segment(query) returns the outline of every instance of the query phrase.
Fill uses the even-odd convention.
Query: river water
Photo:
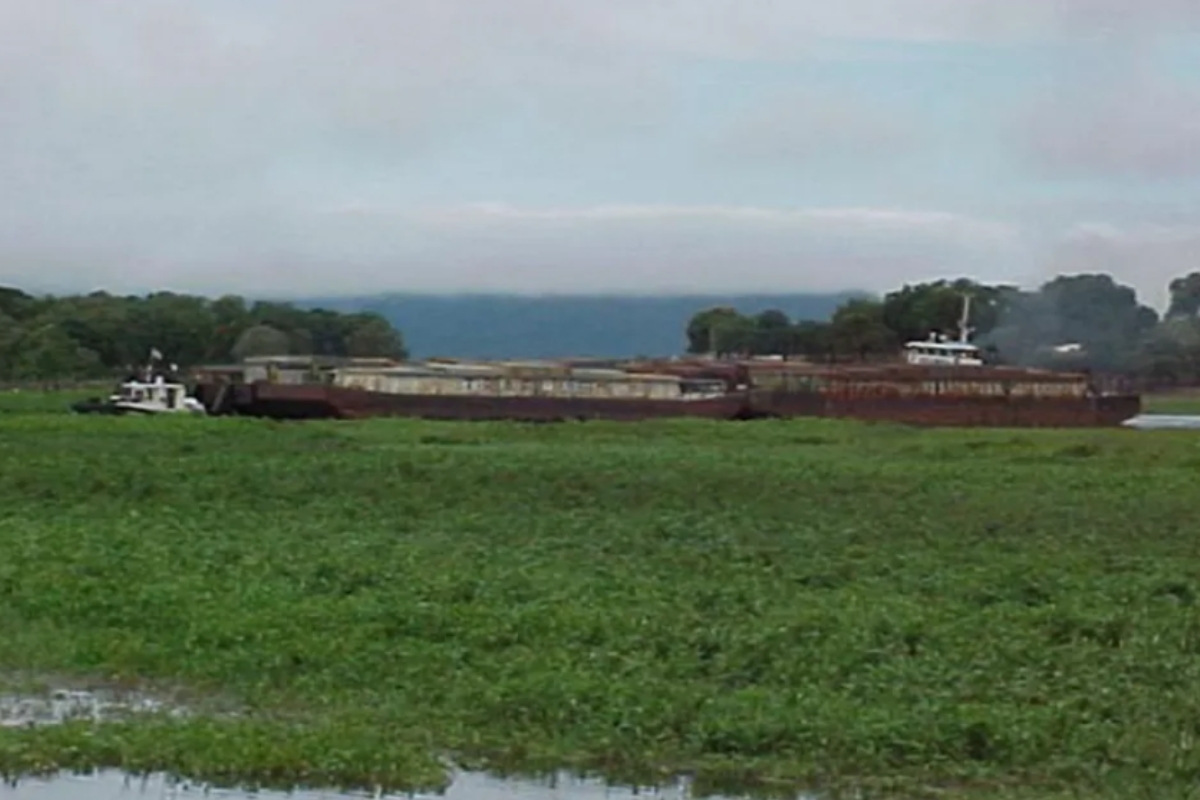
[[[65,775],[51,779],[23,779],[15,785],[0,785],[0,800],[182,800],[206,797],[216,800],[362,800],[371,795],[342,793],[331,791],[298,791],[291,793],[263,791],[251,793],[242,791],[211,789],[203,785],[176,781],[161,775],[140,778],[127,776],[119,772],[111,771],[87,775]],[[495,778],[480,773],[462,772],[457,774],[445,794],[394,795],[432,800],[439,797],[448,800],[645,800],[652,797],[661,800],[684,800],[692,797],[687,783],[682,781],[676,786],[656,791],[609,787],[601,782],[560,776],[554,783]]]
[[[88,775],[62,774],[48,779],[24,778],[13,784],[0,784],[0,800],[160,800],[208,797],[226,800],[284,800],[361,800],[372,795],[343,793],[335,791],[253,792],[210,788],[200,783],[182,781],[160,774],[142,778],[115,771],[101,771]],[[96,689],[78,690],[65,688],[37,693],[0,693],[0,727],[51,726],[69,720],[90,720],[98,723],[151,712],[187,715],[187,709],[141,693]],[[682,779],[667,789],[655,790],[612,787],[599,780],[585,780],[563,773],[551,780],[507,779],[476,772],[459,771],[453,775],[453,782],[444,794],[394,795],[400,797],[458,800],[629,800],[648,798],[682,800],[693,797],[688,783]]]
[[[1143,414],[1132,418],[1122,423],[1125,427],[1150,430],[1165,429],[1195,430],[1200,428],[1200,415]]]

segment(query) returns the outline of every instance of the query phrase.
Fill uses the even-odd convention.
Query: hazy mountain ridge
[[[685,327],[695,312],[714,306],[730,306],[747,315],[778,308],[794,320],[827,320],[844,300],[865,294],[852,291],[833,294],[778,294],[631,296],[605,295],[538,296],[489,294],[451,295],[391,294],[349,297],[311,298],[293,301],[302,308],[321,307],[341,312],[370,311],[380,313],[401,331],[413,357],[520,358],[669,356],[682,353],[686,346]]]

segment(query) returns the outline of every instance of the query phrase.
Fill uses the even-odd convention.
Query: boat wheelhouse
[[[905,344],[905,363],[917,365],[979,366],[984,364],[980,350],[977,346],[964,342],[936,340],[932,339],[928,341],[913,341]]]
[[[161,361],[162,355],[155,348],[151,355],[151,363],[139,374],[132,375],[120,383],[106,399],[92,398],[73,404],[72,408],[75,412],[112,415],[135,414],[147,415],[176,414],[206,415],[207,411],[203,403],[189,394],[187,386],[175,377],[176,370],[173,364],[168,372],[155,368],[155,361]]]
[[[908,341],[904,347],[904,357],[907,364],[926,366],[983,366],[984,362],[979,348],[970,342],[970,335],[974,329],[969,325],[970,307],[970,295],[964,295],[962,315],[959,322],[959,339],[951,340],[944,335],[933,333],[927,341]]]
[[[202,403],[188,394],[186,386],[182,383],[168,380],[162,375],[156,375],[149,381],[133,379],[121,383],[117,391],[110,396],[108,401],[118,413],[162,414],[167,413],[179,413],[202,414],[207,413]]]

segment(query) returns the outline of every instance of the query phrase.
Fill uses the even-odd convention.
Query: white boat
[[[959,338],[955,341],[941,334],[931,333],[929,339],[924,341],[909,341],[904,346],[905,361],[909,364],[925,366],[983,366],[984,362],[979,348],[970,343],[970,335],[973,330],[969,325],[970,303],[970,295],[964,295],[963,310],[959,325]]]
[[[178,382],[165,380],[164,376],[158,375],[150,381],[131,380],[122,383],[117,391],[109,397],[109,401],[118,413],[149,414],[164,414],[183,413],[201,415],[206,414],[206,409],[200,401],[188,395],[186,386]]]
[[[153,361],[161,359],[161,355],[154,349],[151,356],[151,363],[142,374],[133,376],[119,384],[116,390],[105,399],[94,398],[73,404],[72,409],[79,413],[92,413],[114,415],[134,414],[147,415],[176,414],[205,415],[207,411],[203,403],[189,394],[186,385],[174,377],[175,369],[173,364],[169,374],[155,369]]]

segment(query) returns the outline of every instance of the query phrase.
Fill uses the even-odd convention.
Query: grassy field
[[[697,770],[702,787],[782,791],[809,786],[865,785],[893,796],[990,797],[1190,797],[1200,775],[1200,501],[1195,491],[1200,437],[1183,432],[928,431],[816,421],[737,423],[673,422],[539,426],[388,421],[292,424],[247,420],[81,418],[38,410],[64,407],[57,401],[0,412],[0,675],[13,684],[68,679],[183,693],[200,713],[190,718],[0,731],[0,765],[10,771],[101,765],[174,770],[217,780],[417,787],[440,784],[445,753],[468,765],[521,772],[567,766],[645,781],[679,770]]]
[[[105,397],[113,390],[111,386],[83,387],[57,391],[25,388],[0,388],[0,418],[7,417],[17,414],[26,415],[34,413],[55,414],[69,414],[71,404],[91,397]]]
[[[1144,409],[1148,413],[1195,415],[1200,415],[1200,390],[1192,389],[1146,396],[1144,400]]]

